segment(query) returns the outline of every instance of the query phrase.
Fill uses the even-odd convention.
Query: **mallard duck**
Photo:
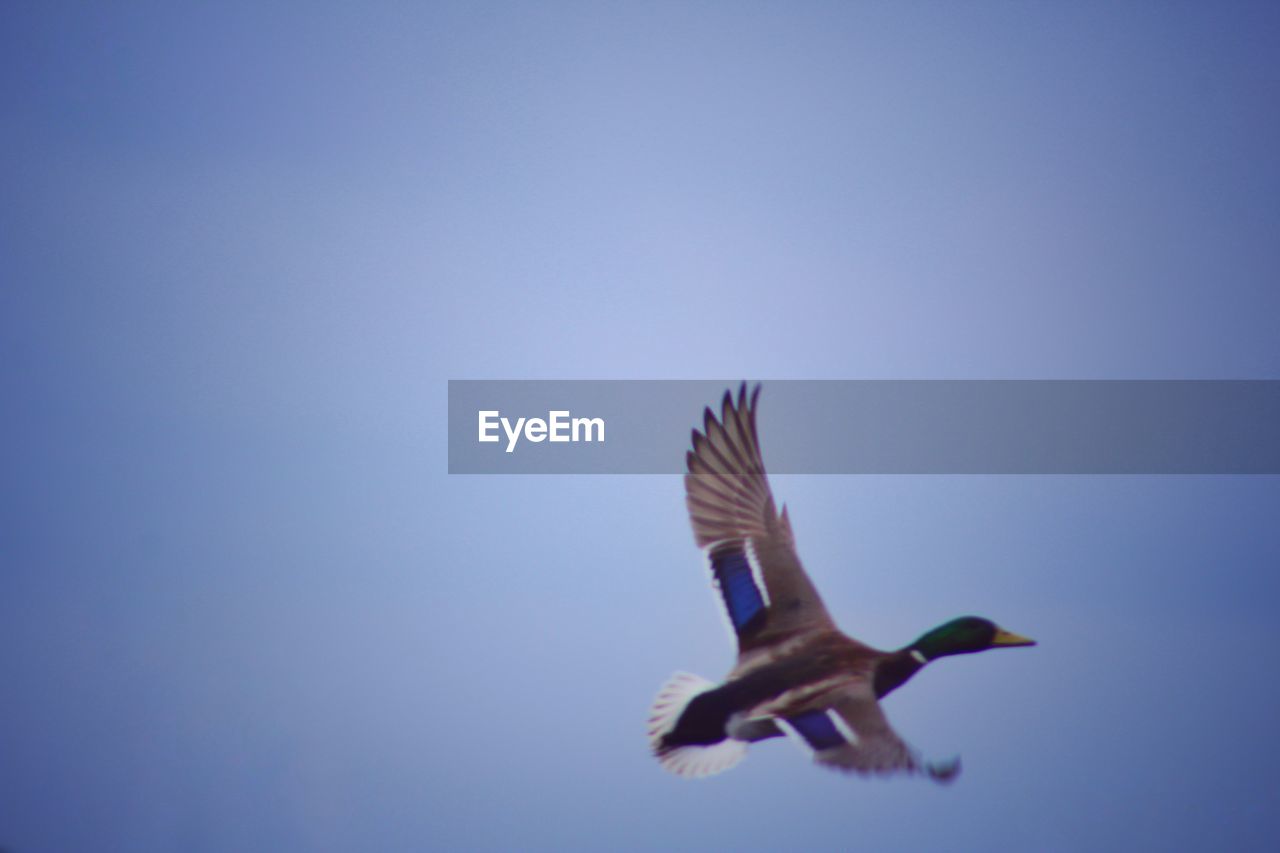
[[[749,743],[784,735],[796,740],[820,765],[861,774],[919,773],[945,783],[959,774],[959,759],[927,763],[897,735],[878,702],[937,658],[992,649],[1035,645],[1034,641],[1000,628],[990,620],[972,616],[953,619],[896,651],[881,651],[843,634],[836,626],[798,558],[786,508],[777,513],[764,467],[756,427],[758,384],[748,400],[745,382],[736,399],[726,390],[718,419],[707,407],[702,431],[693,430],[691,451],[687,453],[686,498],[696,542],[703,552],[738,647],[737,663],[720,685],[688,673],[677,673],[662,687],[652,706],[648,728],[651,749],[664,768],[684,777],[703,777],[726,770],[744,758]]]

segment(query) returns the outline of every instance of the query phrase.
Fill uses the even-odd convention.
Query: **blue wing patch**
[[[848,742],[844,734],[838,729],[827,711],[810,711],[796,716],[787,718],[786,722],[804,739],[815,752],[844,745]]]
[[[709,548],[709,558],[713,576],[725,604],[730,621],[737,635],[742,637],[762,628],[767,616],[767,592],[760,587],[761,582],[753,568],[747,553],[747,544],[743,539],[730,542],[719,543]]]

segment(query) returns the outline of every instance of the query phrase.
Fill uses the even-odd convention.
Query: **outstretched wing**
[[[861,687],[846,690],[829,709],[810,711],[778,721],[780,727],[809,751],[817,763],[847,772],[866,774],[922,773],[941,783],[950,782],[958,775],[960,768],[959,758],[939,763],[924,762],[917,753],[902,740],[889,724],[877,700],[869,688]]]
[[[744,382],[735,401],[730,391],[725,393],[718,419],[709,407],[705,410],[703,431],[693,430],[685,480],[687,502],[696,542],[704,550],[742,653],[760,648],[808,630],[835,627],[798,558],[785,508],[778,513],[766,478],[756,427],[758,385],[748,401]]]

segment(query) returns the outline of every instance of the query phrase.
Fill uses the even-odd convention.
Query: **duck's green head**
[[[968,616],[955,619],[930,631],[918,639],[910,648],[918,651],[928,660],[944,656],[979,652],[994,648],[1036,645],[1035,641],[1005,630],[989,620],[979,617]]]

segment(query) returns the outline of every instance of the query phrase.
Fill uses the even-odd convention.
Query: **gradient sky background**
[[[675,668],[721,676],[732,657],[687,526],[679,477],[448,477],[444,428],[447,378],[761,378],[765,460],[769,459],[769,378],[1280,378],[1280,9],[1274,4],[761,3],[135,4],[8,3],[0,15],[0,388],[4,401],[0,485],[0,847],[14,851],[786,848],[903,850],[1264,849],[1280,834],[1278,634],[1280,477],[778,477],[773,489],[790,506],[803,559],[845,629],[874,645],[896,646],[951,616],[976,611],[1041,640],[1041,647],[945,660],[885,703],[897,728],[928,755],[965,759],[956,785],[852,779],[811,767],[792,745],[766,742],[732,773],[696,784],[665,775],[647,754],[642,725],[655,690]]]

